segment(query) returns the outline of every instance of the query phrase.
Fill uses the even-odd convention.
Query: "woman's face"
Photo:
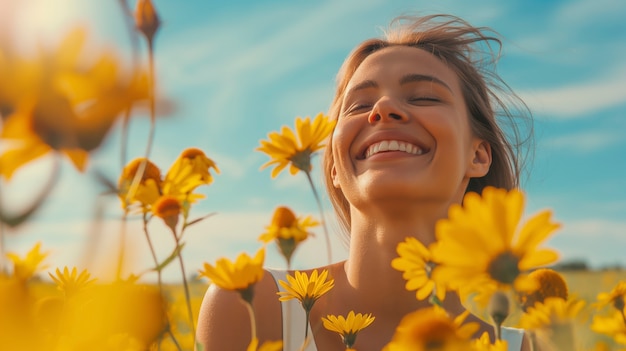
[[[470,130],[468,114],[457,75],[436,57],[421,49],[403,46],[393,46],[379,51],[366,58],[358,68],[346,87],[340,115],[332,138],[334,165],[332,174],[334,186],[340,188],[352,206],[367,206],[372,203],[383,204],[388,201],[395,203],[400,200],[441,200],[447,203],[460,201],[470,178],[483,176],[487,172],[491,159],[490,149],[487,143],[473,136]]]

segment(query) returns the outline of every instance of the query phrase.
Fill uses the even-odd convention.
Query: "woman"
[[[487,70],[485,58],[496,59],[490,45],[500,45],[499,40],[453,16],[439,15],[397,20],[385,39],[374,39],[363,42],[347,58],[338,75],[338,84],[330,115],[337,123],[326,151],[324,162],[327,189],[340,221],[351,239],[348,260],[325,267],[335,281],[335,287],[314,305],[310,318],[314,342],[308,350],[345,350],[336,334],[319,327],[321,318],[329,314],[345,315],[350,311],[373,314],[376,319],[358,338],[354,347],[360,351],[381,350],[390,340],[402,317],[412,311],[429,306],[428,302],[416,300],[414,292],[406,291],[401,273],[393,269],[389,263],[397,256],[396,246],[411,234],[427,246],[435,240],[435,222],[445,217],[451,204],[460,202],[467,191],[480,191],[487,185],[510,189],[519,185],[519,164],[513,147],[496,122],[495,111],[508,111],[492,91],[499,85],[506,87],[493,72]],[[210,287],[203,303],[198,324],[198,340],[208,350],[245,350],[249,342],[249,317],[237,294]],[[257,332],[260,340],[281,340],[283,336],[282,310],[277,298],[277,273],[265,274],[255,289],[255,307],[257,318]],[[449,293],[444,302],[445,309],[454,316],[465,311],[456,295]],[[509,338],[509,350],[530,349],[520,333]],[[481,321],[481,333],[493,329]],[[301,324],[297,322],[291,330],[298,332]]]

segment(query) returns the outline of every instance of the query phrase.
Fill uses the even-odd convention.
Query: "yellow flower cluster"
[[[118,195],[122,203],[122,207],[127,211],[137,204],[143,213],[151,213],[161,218],[171,227],[176,225],[179,215],[182,214],[184,219],[188,217],[191,204],[205,196],[194,192],[200,185],[210,185],[213,181],[211,170],[219,174],[218,166],[198,148],[188,148],[181,153],[163,178],[160,169],[152,162],[145,158],[138,158],[128,163],[124,168],[118,180]]]

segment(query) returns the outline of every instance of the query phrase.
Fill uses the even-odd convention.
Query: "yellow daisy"
[[[541,268],[531,272],[528,276],[529,278],[536,282],[537,288],[527,292],[523,292],[518,296],[523,310],[525,311],[537,302],[542,302],[549,297],[559,297],[565,300],[568,298],[568,287],[563,277],[557,272],[551,269],[545,268]]]
[[[262,247],[253,258],[244,253],[240,254],[237,258],[235,263],[225,258],[218,259],[215,266],[204,263],[204,270],[199,271],[200,276],[206,277],[219,287],[227,290],[238,291],[244,300],[251,304],[253,296],[253,288],[256,283],[262,279],[264,272],[263,265],[264,263],[265,251]]]
[[[197,148],[186,148],[179,156],[176,161],[172,164],[165,177],[163,185],[163,193],[168,195],[177,196],[181,202],[188,202],[192,203],[204,197],[202,194],[194,194],[193,192],[199,185],[210,185],[213,181],[212,170],[219,175],[220,171],[213,160],[207,157],[203,151]]]
[[[598,333],[610,336],[616,342],[622,345],[626,345],[626,323],[623,314],[618,311],[614,311],[611,315],[607,317],[598,315],[594,316],[591,326],[591,330]]]
[[[90,279],[90,273],[85,269],[78,274],[76,267],[73,267],[71,271],[65,266],[62,272],[57,268],[56,271],[56,276],[50,273],[49,275],[57,285],[58,289],[64,292],[66,297],[70,297],[75,296],[79,292],[89,287],[94,283],[96,279]]]
[[[311,172],[311,156],[317,151],[321,149],[325,146],[324,141],[329,136],[333,129],[336,122],[331,120],[322,113],[319,113],[311,123],[310,117],[306,117],[304,120],[299,117],[296,118],[295,133],[287,126],[283,126],[281,132],[273,132],[268,134],[269,140],[261,140],[261,146],[255,150],[266,153],[272,160],[263,165],[261,169],[274,165],[276,165],[271,174],[272,178],[276,177],[287,165],[290,165],[290,173],[294,175],[301,170],[307,173]]]
[[[551,221],[551,211],[544,211],[532,217],[520,227],[520,223],[524,205],[524,194],[517,190],[508,191],[487,186],[481,196],[473,192],[466,195],[463,202],[463,206],[455,204],[450,207],[448,218],[439,221],[436,226],[437,242],[433,249],[433,257],[441,264],[434,273],[437,279],[448,282],[450,287],[459,290],[465,298],[471,290],[479,290],[486,295],[497,290],[513,288],[517,291],[527,291],[536,287],[535,283],[527,277],[526,272],[540,266],[549,264],[557,260],[558,254],[553,249],[543,249],[538,247],[559,225]]]
[[[306,273],[298,271],[295,272],[295,276],[287,275],[286,277],[288,282],[280,280],[279,283],[286,291],[277,292],[280,301],[287,301],[295,298],[300,301],[305,311],[309,312],[316,301],[334,287],[334,279],[327,279],[328,275],[328,270],[323,270],[321,274],[318,275],[318,271],[314,270],[309,277]]]
[[[354,344],[358,333],[372,323],[375,319],[370,312],[370,314],[360,314],[362,313],[355,314],[354,311],[350,311],[346,317],[342,316],[329,315],[326,317],[322,317],[323,324],[326,329],[338,333],[342,338],[344,344],[347,348],[351,348]]]
[[[471,351],[507,351],[508,348],[506,340],[496,340],[494,344],[491,343],[488,332],[484,332],[480,338],[473,340]]]
[[[268,341],[264,342],[259,348],[259,341],[257,338],[253,338],[249,345],[247,349],[247,351],[282,351],[283,349],[283,342],[281,341]]]
[[[15,253],[7,253],[6,257],[13,262],[13,276],[21,281],[26,281],[33,277],[38,272],[48,267],[46,265],[42,265],[43,260],[48,256],[48,252],[41,252],[41,242],[38,242],[26,255],[23,259]]]
[[[312,234],[307,230],[320,224],[309,216],[302,218],[297,218],[293,211],[289,207],[281,206],[276,208],[270,225],[266,227],[266,232],[262,234],[258,239],[264,242],[268,243],[272,241],[276,241],[282,254],[289,264],[294,252],[298,245]]]
[[[430,350],[432,345],[437,345],[439,351],[448,351],[465,350],[469,349],[471,337],[479,328],[478,323],[463,323],[469,312],[467,311],[454,319],[450,318],[445,310],[437,306],[420,309],[410,313],[405,316],[398,325],[390,343],[383,348],[384,351],[425,351]]]
[[[533,307],[529,307],[525,313],[520,318],[520,327],[524,329],[533,330],[568,324],[572,323],[578,316],[585,305],[585,301],[575,298],[565,299],[558,297],[546,297],[543,302],[536,302]]]
[[[625,303],[624,299],[626,295],[626,282],[620,281],[613,289],[610,293],[599,293],[597,297],[597,306],[600,307],[607,305],[610,305],[620,311],[624,311]]]
[[[3,78],[0,84],[0,104],[4,120],[0,138],[11,141],[10,148],[0,155],[0,175],[10,179],[15,171],[24,165],[51,152],[58,152],[66,155],[79,170],[85,170],[88,153],[99,146],[118,117],[133,104],[148,97],[148,81],[145,72],[132,72],[123,74],[130,79],[120,80],[120,63],[108,53],[98,56],[93,65],[87,67],[79,60],[87,38],[83,29],[77,29],[68,34],[54,52],[40,52],[36,58],[24,58],[13,52],[0,56],[0,74]]]
[[[131,204],[140,203],[143,212],[149,212],[153,204],[160,198],[162,185],[161,172],[157,166],[149,160],[142,158],[137,158],[128,163],[123,169],[118,181],[118,196],[122,202],[123,209],[127,209]],[[135,179],[138,173],[143,167],[143,172],[138,180],[140,181],[135,184]]]
[[[426,247],[414,237],[408,237],[405,241],[398,244],[397,249],[398,257],[392,260],[391,264],[393,268],[403,273],[403,277],[407,282],[405,288],[410,291],[416,290],[416,299],[423,300],[431,296],[435,297],[440,301],[444,301],[446,290],[445,285],[441,282],[436,282],[432,277],[432,272],[436,266],[430,250]]]

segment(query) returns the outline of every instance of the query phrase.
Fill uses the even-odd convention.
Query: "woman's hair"
[[[351,52],[344,62],[337,76],[337,88],[329,113],[331,119],[337,120],[340,115],[346,86],[361,63],[370,55],[384,48],[395,46],[405,46],[423,49],[438,58],[458,75],[463,95],[470,117],[470,127],[474,135],[488,142],[491,146],[492,162],[488,172],[484,177],[470,179],[466,192],[472,191],[480,193],[487,186],[511,189],[519,186],[520,176],[524,163],[521,157],[527,154],[521,151],[521,147],[532,143],[532,119],[526,106],[511,90],[495,71],[495,65],[500,55],[501,41],[490,28],[472,26],[460,18],[449,15],[431,15],[422,17],[399,17],[392,21],[384,39],[372,39],[364,41]],[[334,163],[332,149],[332,138],[330,138],[323,160],[325,184],[331,201],[337,213],[340,225],[349,233],[350,225],[350,205],[341,190],[333,186],[331,172]],[[519,127],[515,122],[516,117],[522,117],[528,128],[526,137],[521,136]]]

